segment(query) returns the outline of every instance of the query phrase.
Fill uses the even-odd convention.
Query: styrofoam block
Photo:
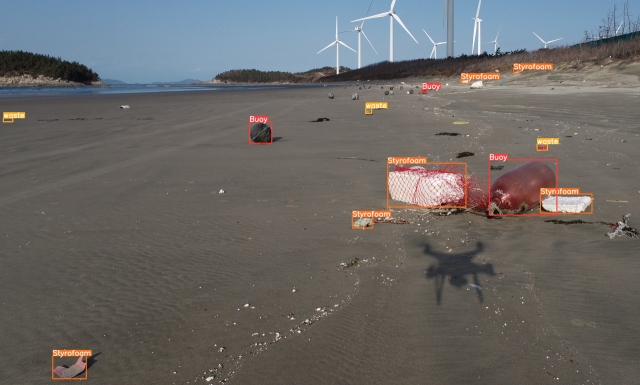
[[[422,174],[414,171],[425,171],[424,167],[411,167],[411,171],[395,171],[389,172],[389,192],[392,199],[418,206],[439,206],[446,202],[456,201],[464,199],[464,180],[461,184],[461,176],[454,173],[441,173],[429,175]]]
[[[481,81],[477,81],[473,83],[472,83],[470,88],[473,89],[479,89],[483,87],[483,82]]]
[[[558,196],[558,212],[572,212],[570,213],[584,212],[591,203],[591,196]],[[547,211],[552,212],[556,212],[556,196],[549,196],[542,201],[542,208]]]

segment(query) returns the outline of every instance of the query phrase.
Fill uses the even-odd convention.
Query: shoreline
[[[111,85],[99,81],[93,82],[78,82],[47,77],[40,75],[35,78],[30,75],[21,75],[17,76],[6,76],[0,77],[0,87],[76,87],[111,87]]]

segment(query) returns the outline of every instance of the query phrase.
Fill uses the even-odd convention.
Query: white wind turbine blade
[[[369,40],[363,30],[362,32],[363,36],[365,37],[372,47],[376,53],[377,54],[378,54],[377,52],[370,41]]]
[[[398,16],[394,13],[391,13],[392,16],[405,30],[413,39],[417,44],[419,42],[413,36],[402,22]],[[394,4],[395,2],[395,0],[394,0]]]
[[[365,19],[368,15],[368,11],[369,12],[373,2],[373,0],[372,1],[370,4],[369,10],[368,8],[366,15],[365,13]],[[361,30],[366,20],[363,20],[360,28]]]
[[[473,41],[472,48],[472,55],[475,48],[475,43],[477,28],[478,23],[477,22],[477,18],[474,23]]]
[[[423,31],[428,37],[433,44],[436,44],[427,32],[423,29]]]
[[[357,51],[356,51],[341,41],[336,41],[340,44],[351,50],[352,50],[352,51],[357,53]]]
[[[437,52],[436,50],[436,46],[438,45],[434,45],[434,48],[433,46],[430,56],[430,60],[433,56],[435,51],[436,52]]]
[[[561,39],[557,39],[547,42],[545,43],[548,44],[549,44],[556,41],[561,40],[564,38],[559,38]]]
[[[615,33],[617,35],[618,32],[622,26],[624,22],[624,20],[623,20],[620,25],[617,29]]]
[[[501,26],[497,35],[496,34],[496,39],[495,40],[497,41],[499,34],[501,30]]]
[[[332,46],[336,44],[336,41],[333,42],[326,47],[319,51],[318,54],[323,51]]]
[[[547,44],[547,42],[546,42],[541,38],[534,32],[532,33],[539,38],[543,43]]]
[[[369,19],[382,17],[390,15],[389,14],[389,12],[385,12],[383,13],[382,13],[375,15],[359,19],[351,21],[352,22],[362,21],[365,20]]]
[[[481,4],[481,0],[479,0],[479,2],[477,10],[476,19],[479,17],[479,13]]]
[[[392,12],[395,4],[396,0],[393,0],[391,5],[390,12]]]

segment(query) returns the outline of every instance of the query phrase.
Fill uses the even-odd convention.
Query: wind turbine
[[[453,0],[444,0],[443,19],[443,28],[445,25],[445,15],[447,19],[447,57],[453,57],[454,47],[454,7]],[[446,10],[448,5],[448,11]]]
[[[362,28],[364,24],[365,20],[363,20],[361,25],[360,27],[356,26],[354,31],[358,32],[358,67],[360,70],[361,66],[361,33],[365,37],[372,47],[376,53],[377,55],[378,53],[377,52],[370,41],[367,37]],[[366,15],[364,16],[368,15],[369,10],[368,10]],[[371,5],[373,1],[372,1],[369,8],[370,10]]]
[[[435,43],[434,41],[427,32],[423,29],[423,32],[426,34],[433,44],[434,45],[432,50],[431,52],[430,59],[433,55],[435,60],[436,58],[437,60],[437,46],[443,44],[447,44],[447,42],[443,42]]]
[[[417,41],[402,22],[400,18],[396,15],[393,9],[396,2],[396,0],[392,0],[391,6],[389,11],[368,17],[351,21],[355,22],[368,19],[384,17],[385,16],[390,16],[390,62],[393,62],[393,23],[394,19],[400,24],[413,39],[417,43]]]
[[[337,50],[336,65],[336,74],[339,74],[339,44],[343,45],[348,48],[354,52],[357,52],[338,39],[338,17],[336,17],[336,40],[323,49],[316,54],[318,54],[321,52],[334,45],[336,45]]]
[[[563,39],[563,38],[556,39],[551,41],[545,41],[536,34],[533,32],[544,44],[544,48],[547,49],[549,44],[556,41]]]
[[[624,20],[623,20],[620,25],[615,32],[615,36],[617,36],[618,32],[622,26],[624,22]]]
[[[475,47],[476,31],[477,29],[478,43],[478,56],[481,55],[481,19],[479,19],[479,13],[481,4],[481,0],[479,0],[476,17],[471,19],[474,20],[474,31],[472,49],[472,54]]]
[[[490,43],[494,43],[494,55],[498,54],[497,53],[497,49],[500,47],[497,40],[500,32],[501,28],[500,28],[498,33],[494,41],[488,42],[490,45]]]

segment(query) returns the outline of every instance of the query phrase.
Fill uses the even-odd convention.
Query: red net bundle
[[[465,207],[477,211],[485,211],[488,206],[488,193],[487,182],[476,176],[465,177],[464,168],[457,165],[448,165],[438,169],[427,169],[418,166],[404,167],[396,165],[395,171],[389,171],[389,194],[391,199],[407,203],[414,206],[427,207],[455,206],[461,208]]]

